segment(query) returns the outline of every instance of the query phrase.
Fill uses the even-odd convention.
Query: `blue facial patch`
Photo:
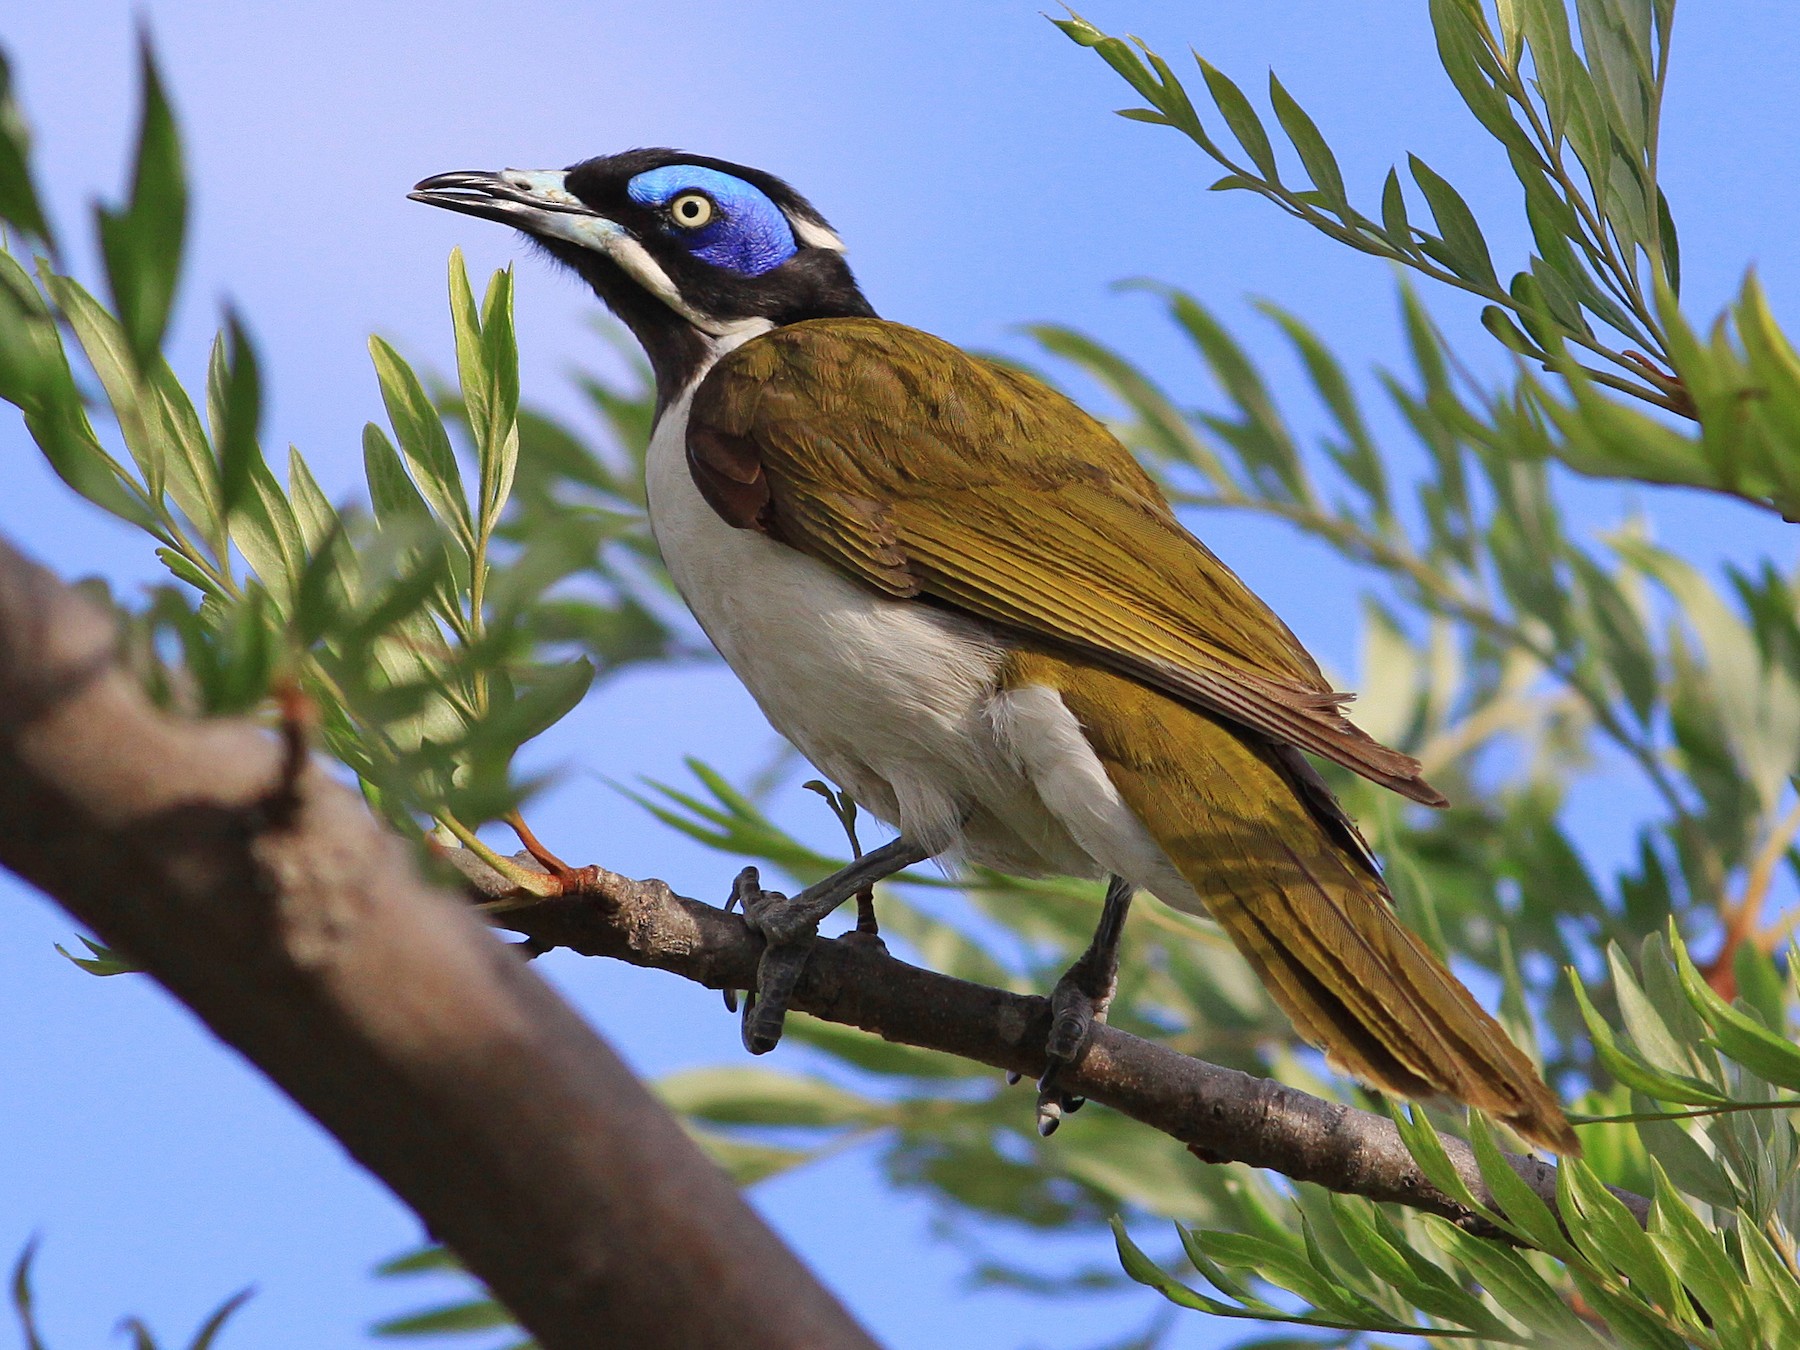
[[[779,266],[798,251],[790,223],[782,210],[765,193],[743,180],[710,168],[687,165],[670,165],[637,175],[627,183],[627,192],[640,206],[663,207],[686,191],[701,191],[714,202],[716,212],[709,224],[694,230],[672,229],[672,234],[695,256],[708,263],[748,276],[758,276]]]

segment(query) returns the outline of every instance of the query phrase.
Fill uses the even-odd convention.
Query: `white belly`
[[[1002,637],[974,620],[875,593],[830,566],[757,533],[727,525],[700,496],[687,465],[684,437],[692,386],[659,420],[646,460],[650,522],[670,575],[702,628],[781,734],[867,809],[935,853],[952,853],[1013,874],[1095,876],[1114,871],[1178,904],[1192,894],[1125,806],[1053,690],[1001,691],[998,679],[1006,648]],[[1029,715],[1021,715],[1020,694],[1030,694]]]

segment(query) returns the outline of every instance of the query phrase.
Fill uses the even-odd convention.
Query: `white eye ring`
[[[677,196],[669,203],[668,210],[670,217],[676,225],[684,229],[699,229],[711,222],[714,217],[716,208],[710,198],[700,192],[686,192]]]

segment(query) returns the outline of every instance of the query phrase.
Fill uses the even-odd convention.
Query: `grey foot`
[[[1080,986],[1080,966],[1059,979],[1051,997],[1052,1020],[1046,1043],[1047,1067],[1038,1081],[1036,1119],[1039,1136],[1048,1137],[1058,1128],[1065,1116],[1078,1110],[1087,1101],[1084,1097],[1061,1090],[1057,1085],[1058,1076],[1065,1069],[1077,1063],[1092,1038],[1094,1026],[1105,1019],[1107,1000],[1097,999]]]
[[[787,1011],[817,935],[818,920],[781,893],[762,890],[756,867],[745,867],[735,879],[730,903],[741,904],[747,923],[764,937],[765,947],[759,962],[756,989],[745,994],[741,1032],[744,1047],[754,1056],[771,1052],[781,1040]]]
[[[759,965],[757,990],[746,998],[742,1027],[743,1043],[752,1054],[765,1054],[778,1044],[792,995],[816,940],[819,922],[849,898],[931,855],[902,835],[790,898],[761,888],[756,867],[747,867],[737,876],[727,909],[741,902],[747,924],[764,938],[765,946]],[[880,943],[879,935],[873,931],[872,897],[865,940]]]

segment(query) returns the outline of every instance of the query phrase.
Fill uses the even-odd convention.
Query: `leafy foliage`
[[[1147,287],[1216,391],[1197,411],[1122,354],[1062,325],[1031,330],[1046,356],[1108,391],[1116,429],[1184,509],[1252,513],[1341,557],[1368,576],[1358,722],[1419,757],[1457,806],[1426,814],[1328,767],[1332,783],[1379,851],[1403,915],[1479,987],[1579,1111],[1586,1156],[1560,1170],[1560,1222],[1502,1165],[1491,1127],[1431,1109],[1401,1119],[1420,1164],[1450,1190],[1438,1133],[1467,1130],[1500,1206],[1488,1217],[1514,1244],[1242,1169],[1201,1166],[1175,1142],[1095,1107],[1047,1141],[1034,1133],[1028,1099],[975,1065],[795,1015],[787,1035],[809,1052],[779,1068],[739,1065],[682,1073],[660,1086],[706,1146],[746,1184],[852,1146],[872,1149],[895,1187],[932,1196],[984,1282],[1062,1294],[1143,1282],[1181,1309],[1337,1332],[1338,1345],[1409,1334],[1509,1345],[1770,1346],[1798,1338],[1795,984],[1788,953],[1800,814],[1800,578],[1767,562],[1710,576],[1656,542],[1643,517],[1591,538],[1570,524],[1561,470],[1723,493],[1792,519],[1799,504],[1800,365],[1754,280],[1705,332],[1680,311],[1675,217],[1657,182],[1657,142],[1674,0],[1431,0],[1444,70],[1518,176],[1535,250],[1519,264],[1496,263],[1479,222],[1450,183],[1416,158],[1359,209],[1322,131],[1275,77],[1268,98],[1281,144],[1239,86],[1203,59],[1193,94],[1161,57],[1072,16],[1058,26],[1107,61],[1146,103],[1125,116],[1178,129],[1227,172],[1215,187],[1252,192],[1343,244],[1484,300],[1483,325],[1516,359],[1502,388],[1472,379],[1414,290],[1401,289],[1409,367],[1377,378],[1412,446],[1382,444],[1352,372],[1291,312],[1263,307],[1299,360],[1329,429],[1308,445],[1245,348],[1199,299],[1173,287]],[[477,302],[457,262],[450,278],[460,392],[435,396],[390,347],[372,344],[391,432],[371,425],[364,445],[371,513],[332,508],[296,453],[280,482],[257,449],[259,370],[243,324],[228,316],[209,374],[204,425],[158,351],[179,258],[179,152],[151,72],[131,197],[105,216],[108,308],[65,275],[29,177],[26,139],[0,67],[0,221],[45,251],[32,270],[0,253],[0,389],[73,489],[151,534],[175,580],[128,617],[134,650],[152,688],[193,708],[270,710],[269,692],[302,689],[330,747],[398,825],[437,823],[463,839],[518,800],[511,755],[580,698],[590,673],[686,651],[662,622],[638,474],[652,406],[642,388],[585,387],[619,447],[603,453],[520,404],[506,273]],[[1226,1064],[1366,1104],[1301,1044],[1214,924],[1144,902],[1132,924],[1113,1024]],[[977,873],[953,882],[918,872],[883,888],[883,935],[932,968],[1003,988],[1046,990],[1092,932],[1098,888]],[[844,861],[778,822],[765,791],[741,789],[695,760],[692,784],[645,783],[635,795],[651,814],[709,847],[813,881]],[[1601,772],[1632,780],[1626,802],[1643,802],[1629,861],[1605,872],[1573,833],[1571,787]],[[1029,1233],[1115,1233],[1123,1270],[1033,1270],[980,1249],[995,1222]],[[388,1337],[506,1331],[498,1306],[477,1295],[381,1325]],[[1132,1238],[1149,1216],[1176,1221],[1180,1251],[1213,1292],[1193,1288]],[[70,352],[82,355],[118,425],[122,454],[96,434]],[[389,1263],[394,1277],[452,1268],[431,1249]],[[1642,1230],[1607,1186],[1652,1197]],[[118,967],[98,949],[77,960],[102,974]],[[848,829],[850,805],[826,789],[827,808]]]
[[[49,1350],[38,1325],[32,1275],[38,1245],[35,1239],[24,1248],[14,1266],[10,1281],[10,1299],[19,1327],[24,1350]],[[186,1345],[186,1350],[211,1350],[227,1323],[254,1293],[254,1289],[245,1289],[226,1300],[207,1317]],[[158,1350],[159,1343],[141,1319],[127,1316],[119,1325],[119,1331],[129,1333],[133,1350]]]
[[[648,544],[633,464],[593,453],[556,421],[521,408],[510,271],[496,273],[478,306],[458,254],[451,258],[449,291],[460,389],[439,400],[392,346],[376,337],[369,343],[391,431],[368,423],[362,444],[370,510],[332,505],[297,449],[279,480],[258,444],[262,376],[244,324],[230,312],[212,348],[202,417],[159,349],[179,274],[185,194],[176,129],[146,49],[142,119],[129,202],[97,217],[112,308],[54,266],[54,237],[38,205],[17,117],[8,122],[6,220],[52,250],[29,270],[13,252],[0,252],[0,396],[15,404],[58,474],[89,501],[145,530],[173,579],[125,617],[128,643],[152,690],[165,700],[207,713],[272,709],[271,694],[296,694],[285,715],[315,716],[324,746],[356,775],[371,802],[402,829],[429,822],[486,853],[472,829],[513,809],[529,787],[510,772],[517,749],[561,719],[585,694],[595,673],[674,652],[641,575],[608,559],[612,544],[641,560]],[[604,419],[641,444],[648,394],[595,388]],[[92,424],[75,356],[95,377],[127,453],[114,455]]]

